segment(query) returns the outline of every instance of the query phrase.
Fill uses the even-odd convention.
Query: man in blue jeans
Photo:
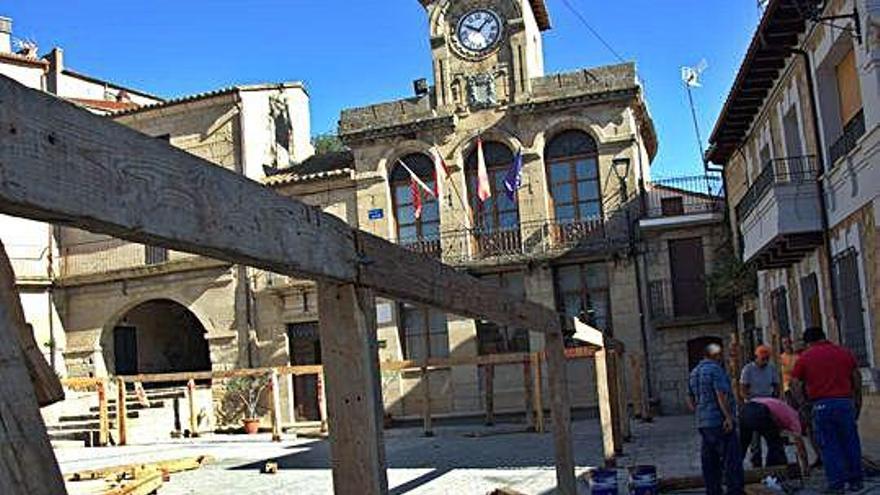
[[[857,424],[862,402],[861,385],[861,376],[856,358],[849,350],[829,342],[821,328],[811,327],[806,330],[803,337],[808,349],[800,356],[792,372],[792,387],[796,394],[802,396],[804,391],[813,405],[813,420],[816,438],[821,450],[827,483],[826,493],[837,494],[843,493],[846,485],[853,492],[861,491],[863,487],[863,477],[861,448]]]
[[[702,440],[701,455],[702,471],[708,495],[719,495],[723,494],[722,481],[726,486],[726,495],[740,495],[744,493],[744,475],[740,450],[735,421],[735,400],[730,379],[722,365],[722,347],[717,344],[711,344],[705,348],[705,356],[689,375],[689,406],[696,414],[697,424]]]

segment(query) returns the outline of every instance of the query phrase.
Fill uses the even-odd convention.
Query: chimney
[[[12,53],[12,48],[11,38],[12,30],[12,19],[0,16],[0,53]]]
[[[50,64],[46,82],[47,86],[46,88],[48,92],[59,96],[61,74],[64,69],[63,50],[60,48],[54,47],[51,52],[44,57]]]

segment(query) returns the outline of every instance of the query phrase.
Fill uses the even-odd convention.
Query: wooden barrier
[[[281,415],[280,392],[280,388],[279,375],[277,370],[273,369],[270,374],[271,401],[270,399],[271,407],[270,411],[272,422],[272,441],[277,442],[281,442]]]
[[[535,431],[541,433],[545,431],[544,418],[543,391],[542,366],[542,354],[538,352],[532,354],[531,358],[534,380],[534,403],[535,425]]]
[[[482,366],[484,396],[485,418],[485,423],[487,426],[491,426],[495,424],[494,411],[494,378],[495,372],[494,364],[488,364]]]
[[[99,434],[98,445],[103,447],[109,445],[109,415],[108,408],[107,385],[107,380],[101,380],[98,385],[99,417]]]
[[[198,437],[199,435],[198,414],[196,410],[196,404],[195,395],[196,385],[194,379],[187,380],[187,394],[189,414],[189,423],[190,435],[193,437]]]
[[[523,376],[524,401],[525,419],[526,423],[530,429],[536,431],[535,418],[533,407],[533,382],[531,360],[523,362],[522,366]]]
[[[423,434],[427,437],[433,436],[432,422],[430,376],[428,365],[428,361],[431,355],[431,342],[430,333],[431,325],[429,308],[422,309],[423,321],[423,331],[424,363],[421,369],[422,406],[423,412]]]

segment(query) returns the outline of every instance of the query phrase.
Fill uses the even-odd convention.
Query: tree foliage
[[[322,154],[334,152],[340,152],[347,149],[341,140],[336,134],[328,132],[329,133],[318,134],[312,138],[312,143],[315,149],[315,154]]]

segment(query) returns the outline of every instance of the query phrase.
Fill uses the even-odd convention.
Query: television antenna
[[[692,92],[692,88],[697,88],[701,87],[700,79],[703,72],[708,68],[708,64],[704,58],[694,67],[686,66],[681,68],[681,76],[687,93],[695,131],[701,159],[704,165],[704,169],[707,167],[701,135],[697,118]]]

